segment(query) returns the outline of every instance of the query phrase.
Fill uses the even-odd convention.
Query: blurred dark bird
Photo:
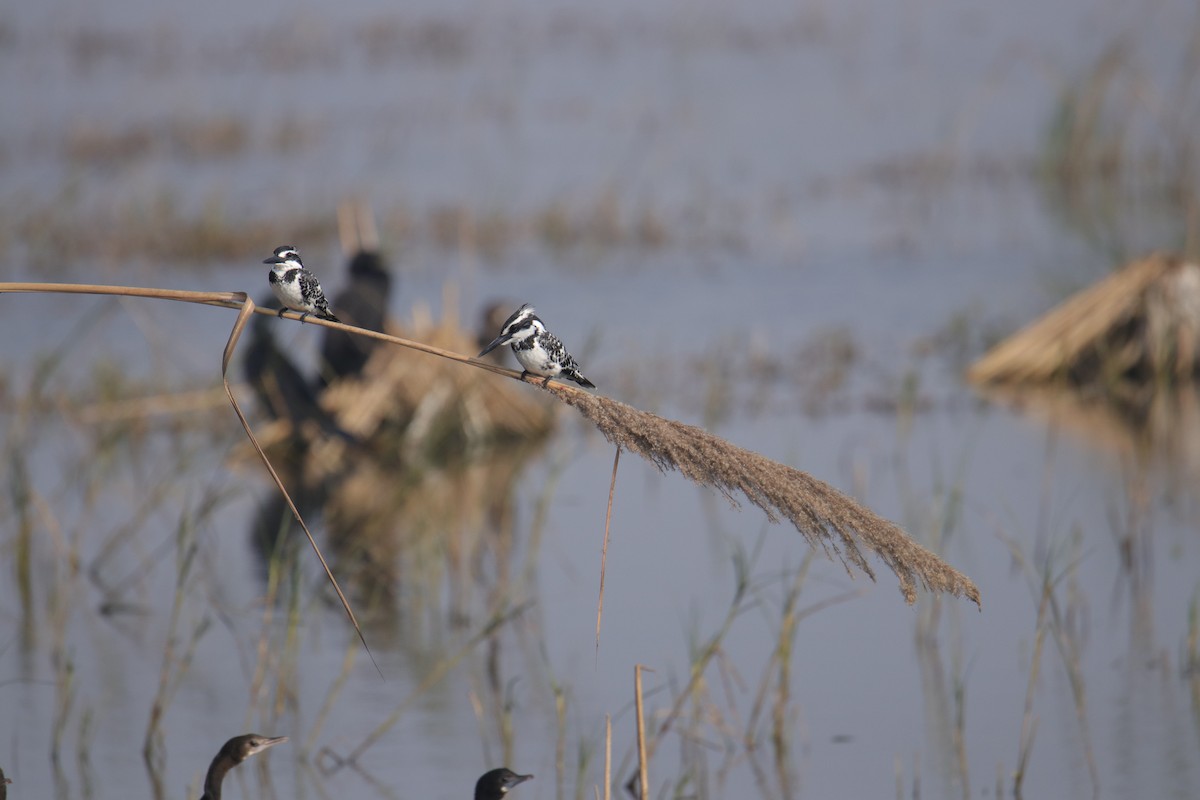
[[[249,326],[249,338],[245,346],[242,364],[243,377],[253,390],[259,403],[272,420],[287,420],[297,432],[306,423],[314,423],[326,434],[352,440],[320,405],[310,383],[276,342],[272,333],[270,318],[256,314]]]
[[[533,775],[519,775],[506,768],[499,768],[490,771],[481,776],[477,782],[474,796],[476,800],[501,800],[511,788],[525,781],[533,779]]]
[[[348,262],[348,280],[333,301],[332,307],[342,321],[348,324],[375,331],[383,331],[392,283],[392,277],[384,259],[377,250],[359,250]],[[322,362],[318,378],[319,385],[323,387],[339,379],[359,375],[370,355],[380,343],[376,340],[331,329],[325,329],[321,349]]]
[[[0,768],[0,800],[6,800],[7,794],[7,785],[11,784],[11,780],[5,777],[3,770]]]
[[[361,198],[350,198],[340,204],[338,210],[338,231],[342,252],[353,254],[347,264],[348,279],[344,287],[334,299],[333,307],[348,323],[365,329],[383,331],[392,285],[391,273],[381,254],[378,231],[373,213],[368,202]],[[338,331],[326,330],[321,347],[322,360],[317,381],[318,388],[323,388],[341,378],[359,375],[379,341]]]
[[[494,301],[485,306],[480,313],[476,337],[478,347],[482,350],[493,340],[495,331],[502,328],[510,315],[509,309],[512,304],[502,301]],[[497,354],[490,358],[499,363],[501,355]]]
[[[246,734],[229,739],[216,755],[209,768],[205,779],[204,790],[201,800],[220,800],[222,780],[227,772],[250,757],[278,744],[288,742],[288,737],[266,737],[256,734]]]

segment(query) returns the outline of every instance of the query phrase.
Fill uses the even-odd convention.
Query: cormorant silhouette
[[[474,796],[475,800],[501,800],[511,788],[534,777],[533,775],[519,775],[506,768],[499,768],[490,771],[481,776],[477,782]]]
[[[392,277],[384,259],[376,250],[361,250],[349,260],[347,282],[333,299],[332,308],[343,322],[363,328],[382,332],[386,316],[392,284]],[[322,388],[339,379],[358,375],[373,351],[380,343],[376,340],[327,328],[323,333],[321,352],[322,361],[317,384]]]
[[[220,800],[222,780],[227,772],[250,757],[278,744],[288,742],[288,737],[267,737],[257,734],[246,734],[229,739],[219,751],[211,763],[205,779],[204,790],[201,800]]]

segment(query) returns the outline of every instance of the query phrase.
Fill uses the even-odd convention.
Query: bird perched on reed
[[[508,318],[497,337],[476,356],[480,358],[499,346],[508,343],[523,369],[523,374],[531,374],[544,377],[543,386],[548,385],[550,379],[562,375],[584,387],[595,388],[594,384],[581,374],[578,364],[558,338],[547,330],[531,305],[524,304]]]
[[[348,266],[348,281],[335,297],[332,305],[343,322],[362,328],[382,332],[392,287],[392,277],[386,262],[378,251],[360,250],[350,260]],[[380,344],[377,340],[332,329],[325,329],[321,348],[322,361],[317,382],[323,387],[336,380],[359,374],[372,352]]]
[[[477,782],[474,796],[475,800],[501,800],[511,788],[534,777],[533,775],[519,775],[506,768],[499,768],[490,771],[481,776]]]
[[[340,322],[331,312],[321,286],[314,273],[304,267],[300,255],[296,249],[288,244],[275,248],[274,255],[262,262],[273,266],[267,277],[271,288],[284,307],[279,312],[280,317],[288,309],[301,313],[301,321],[311,314],[335,322]]]
[[[246,734],[230,739],[224,744],[211,763],[205,779],[204,790],[201,800],[220,800],[222,780],[227,772],[250,757],[278,744],[288,742],[288,737],[267,737],[256,734]]]

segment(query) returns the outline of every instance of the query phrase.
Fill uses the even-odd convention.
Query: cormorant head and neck
[[[475,800],[501,800],[511,788],[534,777],[533,775],[519,775],[506,768],[498,768],[488,772],[479,778],[475,788]]]
[[[204,786],[204,793],[201,800],[221,800],[221,784],[227,772],[250,757],[278,744],[288,742],[288,737],[267,737],[256,734],[247,734],[232,738],[225,743],[212,762],[207,773]]]

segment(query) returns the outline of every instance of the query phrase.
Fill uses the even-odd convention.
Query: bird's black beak
[[[511,336],[500,335],[493,340],[489,345],[480,352],[476,358],[482,358],[482,357],[496,348],[510,341]]]
[[[284,263],[286,260],[278,256],[273,256],[263,260],[263,264],[275,264]]]

